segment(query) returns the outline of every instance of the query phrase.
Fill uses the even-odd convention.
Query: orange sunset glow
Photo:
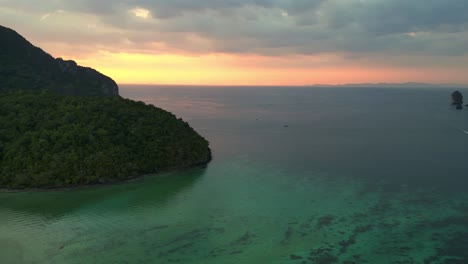
[[[335,85],[350,83],[376,82],[390,82],[395,83],[411,81],[442,83],[458,82],[460,83],[467,82],[463,69],[448,69],[433,67],[426,69],[407,67],[388,67],[382,66],[376,67],[362,66],[327,66],[327,59],[330,59],[330,55],[307,57],[294,56],[282,58],[259,56],[238,56],[226,54],[218,54],[199,56],[175,55],[157,55],[102,52],[91,58],[77,60],[78,64],[86,65],[98,69],[103,73],[112,77],[120,84],[170,84],[193,85],[296,85],[326,84]],[[297,67],[301,62],[314,63],[314,67],[301,66]],[[321,62],[325,66],[320,66]]]

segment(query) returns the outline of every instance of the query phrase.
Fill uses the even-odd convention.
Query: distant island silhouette
[[[359,83],[339,84],[335,85],[323,84],[315,84],[306,85],[304,86],[311,87],[364,87],[387,88],[468,88],[468,84],[444,83],[439,84],[429,83],[407,82],[402,83]]]

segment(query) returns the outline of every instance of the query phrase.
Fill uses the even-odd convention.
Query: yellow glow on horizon
[[[245,56],[222,54],[213,54],[200,56],[192,55],[112,53],[101,51],[95,57],[78,59],[77,62],[81,65],[92,67],[114,79],[118,84],[152,84],[197,85],[298,85],[359,83],[368,82],[406,82],[410,81],[427,82],[445,82],[445,80],[431,79],[431,75],[436,76],[446,75],[446,82],[450,82],[452,76],[462,73],[448,70],[434,69],[426,70],[406,68],[386,68],[327,65],[327,61],[335,59],[332,55],[328,55],[309,57],[294,57],[290,58],[268,57],[255,55]],[[306,64],[301,66],[295,64]]]

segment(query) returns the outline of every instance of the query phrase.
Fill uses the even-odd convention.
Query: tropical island
[[[50,188],[69,187],[123,181],[142,175],[205,164],[211,160],[211,154],[208,141],[198,134],[185,121],[166,111],[151,105],[122,98],[118,94],[118,86],[112,79],[92,69],[79,66],[74,62],[55,58],[33,45],[13,30],[0,26],[0,118],[0,189]]]

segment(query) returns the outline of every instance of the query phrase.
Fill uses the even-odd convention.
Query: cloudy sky
[[[329,84],[370,82],[401,82],[468,83],[468,4],[465,0],[106,0],[0,0],[0,24],[14,29],[38,46],[55,56],[75,60],[81,64],[93,67],[122,83],[170,84],[299,85],[320,83]]]

